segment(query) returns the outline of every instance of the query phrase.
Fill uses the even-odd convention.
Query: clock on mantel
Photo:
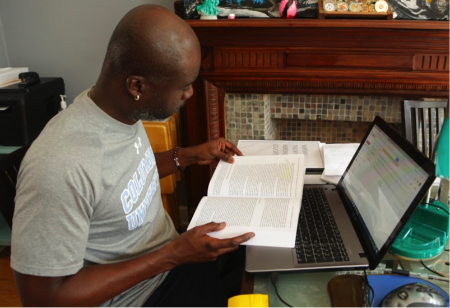
[[[411,98],[449,98],[449,21],[337,19],[273,19],[220,19],[212,21],[198,20],[186,20],[198,37],[202,48],[202,62],[199,77],[194,85],[195,94],[188,102],[182,116],[185,129],[183,146],[195,145],[224,135],[225,128],[224,107],[224,93],[280,93],[383,96],[399,96]],[[206,194],[208,182],[215,167],[193,166],[187,175],[192,183],[188,188],[189,212],[191,216],[200,199]],[[184,16],[183,1],[175,1],[175,11],[180,17]]]

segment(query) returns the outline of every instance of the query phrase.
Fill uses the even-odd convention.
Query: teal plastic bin
[[[421,203],[413,214],[392,245],[390,250],[393,254],[410,259],[420,259],[424,260],[436,257],[443,252],[448,241],[449,237],[449,214],[443,210],[432,206]],[[448,211],[448,207],[438,201],[432,203]]]

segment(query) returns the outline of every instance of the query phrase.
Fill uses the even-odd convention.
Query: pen
[[[386,273],[398,274],[400,275],[412,277],[422,278],[434,280],[444,281],[448,282],[450,281],[449,278],[445,277],[434,276],[425,274],[416,273],[402,270],[390,269],[385,268],[383,271]]]

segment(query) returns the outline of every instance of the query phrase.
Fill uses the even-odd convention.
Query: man
[[[94,87],[81,93],[70,107],[52,119],[28,151],[21,165],[18,182],[13,229],[11,262],[20,296],[24,305],[41,306],[94,306],[99,305],[130,306],[150,305],[191,306],[227,306],[227,286],[237,288],[231,274],[238,255],[229,253],[237,250],[240,244],[255,236],[250,233],[230,239],[220,240],[209,237],[207,233],[224,229],[225,223],[212,223],[192,229],[179,236],[161,202],[159,179],[192,164],[207,164],[218,158],[231,162],[233,154],[242,155],[234,145],[222,139],[194,147],[177,149],[154,155],[140,120],[163,120],[183,105],[193,93],[192,84],[197,77],[200,64],[200,46],[195,34],[185,22],[169,11],[159,6],[145,5],[131,10],[120,22],[112,35],[99,79]]]

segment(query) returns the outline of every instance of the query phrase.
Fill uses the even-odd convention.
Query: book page
[[[234,156],[235,161],[231,164],[221,160],[218,165],[210,182],[208,189],[208,196],[254,197],[264,197],[289,198],[287,197],[301,198],[302,194],[305,171],[304,162],[304,154],[298,155],[268,156]]]
[[[242,245],[251,245],[281,247],[294,247],[299,214],[301,203],[301,198],[260,198],[216,197],[204,197],[199,204],[193,217],[187,229],[189,229],[212,222],[226,222],[227,226],[221,231],[209,233],[210,236],[221,239],[238,236],[248,232],[255,232],[256,236]]]
[[[320,141],[297,141],[275,140],[239,140],[237,146],[242,153],[246,156],[276,155],[305,154],[305,168],[324,168],[323,159],[320,149]]]

